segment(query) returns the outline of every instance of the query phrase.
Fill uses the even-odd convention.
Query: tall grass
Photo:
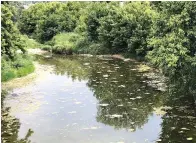
[[[30,39],[27,35],[21,35],[21,38],[24,42],[27,48],[39,48],[43,45],[41,44],[35,40],[34,39]]]
[[[72,32],[69,33],[62,33],[55,35],[51,41],[44,43],[46,44],[41,47],[44,50],[48,50],[48,51],[52,50],[53,53],[60,54],[72,54],[75,48],[75,47],[77,40],[81,37],[77,34]]]
[[[33,72],[35,68],[32,62],[32,60],[29,56],[25,55],[17,55],[14,59],[13,61],[12,61],[6,57],[4,56],[2,57],[1,62],[2,63],[1,68],[1,81],[7,81],[17,77],[21,77]]]

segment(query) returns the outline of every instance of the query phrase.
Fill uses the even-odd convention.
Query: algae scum
[[[82,57],[70,56],[65,57],[61,56],[55,56],[48,59],[38,55],[38,64],[41,69],[37,73],[35,78],[31,78],[29,83],[24,85],[18,86],[10,90],[4,101],[4,107],[2,109],[2,142],[18,143],[22,142],[43,143],[135,143],[153,143],[157,142],[170,143],[191,143],[196,142],[196,122],[194,101],[191,96],[186,96],[187,93],[182,91],[177,87],[172,86],[169,91],[167,90],[169,86],[165,84],[166,79],[155,73],[138,62],[127,62],[109,58]],[[143,66],[146,70],[141,70]]]

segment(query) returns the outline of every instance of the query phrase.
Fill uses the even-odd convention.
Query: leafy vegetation
[[[41,48],[43,45],[38,42],[34,39],[30,39],[27,35],[21,35],[21,40],[23,40],[24,44],[25,44],[27,49],[34,48]]]
[[[16,56],[15,56],[14,60],[10,60],[8,57],[4,56],[2,57],[1,62],[1,75],[2,79],[0,80],[4,81],[7,81],[14,78],[19,77],[21,77],[33,72],[34,70],[34,66],[30,57],[26,55],[18,55]]]
[[[152,29],[151,27],[152,32],[150,34],[148,41],[148,45],[152,50],[148,52],[147,57],[153,64],[158,66],[162,68],[165,72],[169,72],[172,75],[181,70],[187,68],[187,65],[195,67],[196,54],[195,41],[196,35],[195,31],[196,25],[196,18],[192,16],[196,14],[196,4],[193,2],[163,2],[158,4],[158,14],[157,18],[153,20]]]
[[[85,4],[79,2],[75,2],[74,4],[70,2],[66,3],[60,2],[48,2],[50,3],[40,2],[42,3],[38,3],[23,11],[20,21],[19,28],[21,32],[33,37],[34,38],[38,41],[42,43],[43,43],[50,40],[57,34],[61,32],[72,32],[76,26],[76,21],[78,18],[79,13],[78,12],[80,8],[80,5],[84,5]]]
[[[50,45],[52,45],[47,43],[48,41],[53,42],[53,50],[57,53],[66,53],[64,49],[75,49],[74,52],[79,53],[104,54],[112,53],[115,54],[137,55],[145,58],[154,65],[160,67],[166,74],[169,73],[172,75],[176,74],[179,70],[184,69],[187,64],[195,68],[196,59],[195,52],[196,52],[195,45],[196,33],[194,32],[196,27],[195,12],[196,6],[194,2],[126,2],[122,5],[117,2],[68,2],[64,3],[60,2],[51,2],[47,3],[41,2],[43,3],[37,3],[22,12],[22,15],[20,21],[20,28],[21,32],[27,34],[41,42]],[[73,33],[78,33],[74,41],[71,37],[75,37]]]
[[[1,20],[2,24],[1,29],[1,44],[2,42],[1,49],[1,57],[2,55],[1,61],[2,65],[1,66],[1,73],[2,81],[6,81],[16,77],[20,77],[28,74],[34,71],[34,67],[30,58],[25,54],[26,52],[26,47],[24,38],[23,38],[18,30],[14,20],[14,15],[16,15],[16,10],[14,6],[8,2],[2,2],[2,6],[1,10],[2,10]],[[22,51],[22,54],[19,54],[18,51]]]
[[[72,54],[72,53],[75,49],[75,45],[76,45],[75,43],[77,42],[80,37],[81,39],[80,35],[77,34],[72,32],[68,32],[70,33],[61,33],[54,36],[51,40],[47,42],[43,45],[40,47],[44,50],[51,51],[56,54]]]

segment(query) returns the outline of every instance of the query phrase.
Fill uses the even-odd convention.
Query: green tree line
[[[128,55],[135,55],[144,57],[153,64],[163,69],[164,73],[174,73],[179,70],[187,67],[187,65],[195,66],[196,62],[195,63],[196,58],[195,54],[196,50],[195,44],[196,38],[196,19],[194,15],[196,14],[196,4],[193,2],[126,2],[121,6],[119,2],[47,2],[49,3],[41,2],[43,3],[38,3],[23,11],[20,21],[19,28],[21,32],[35,38],[39,41],[44,43],[52,39],[57,34],[65,32],[73,32],[79,35],[78,39],[75,43],[76,50],[84,53],[105,54],[111,53],[116,54],[122,53]]]

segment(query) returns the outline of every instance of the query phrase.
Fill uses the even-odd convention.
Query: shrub
[[[26,35],[21,35],[21,40],[23,40],[26,46],[26,48],[40,48],[41,46],[41,44],[36,41],[37,40],[31,39]]]
[[[56,45],[52,48],[52,52],[56,54],[64,54],[71,55],[72,53],[72,48],[67,45],[62,46],[64,45]]]

